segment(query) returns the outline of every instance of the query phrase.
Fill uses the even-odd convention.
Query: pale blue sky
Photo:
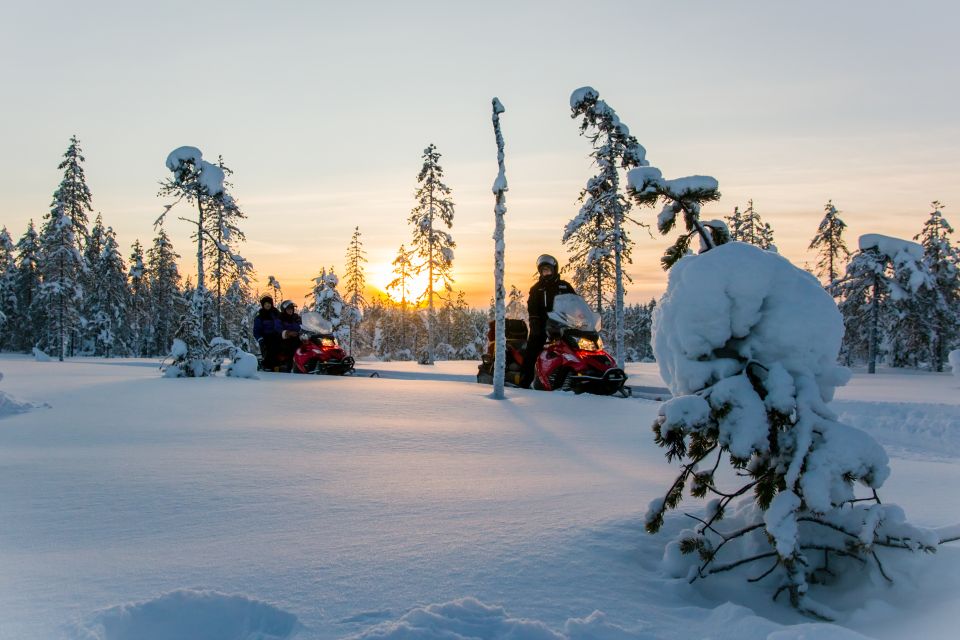
[[[410,235],[406,224],[422,150],[430,142],[437,143],[456,202],[457,276],[476,305],[489,299],[492,252],[492,181],[496,172],[489,99],[496,94],[504,103],[508,179],[508,282],[529,286],[532,258],[547,250],[562,259],[561,226],[576,213],[578,191],[591,174],[586,143],[569,117],[568,94],[581,85],[592,84],[617,111],[667,177],[698,173],[717,176],[724,198],[708,211],[724,216],[749,198],[774,227],[782,252],[802,266],[806,248],[829,197],[844,212],[852,235],[877,231],[905,237],[917,232],[934,197],[947,203],[946,215],[960,224],[960,146],[958,54],[954,42],[960,11],[953,2],[482,2],[205,2],[3,2],[0,29],[0,221],[18,238],[30,217],[41,219],[59,178],[56,166],[71,134],[81,137],[95,207],[118,232],[125,248],[137,237],[149,244],[166,154],[177,145],[197,145],[211,159],[220,153],[234,170],[235,194],[249,216],[247,255],[263,280],[272,273],[297,294],[324,263],[340,267],[353,225],[361,225],[373,270],[383,270]],[[630,300],[642,300],[662,290],[664,279],[656,260],[669,241],[637,230]],[[183,223],[169,224],[180,254],[190,255]]]

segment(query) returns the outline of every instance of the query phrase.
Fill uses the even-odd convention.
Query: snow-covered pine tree
[[[845,261],[849,259],[850,253],[842,237],[846,225],[839,215],[839,211],[835,207],[830,199],[824,208],[825,214],[819,225],[817,233],[809,245],[808,249],[817,251],[816,275],[825,281],[825,289],[835,297],[836,284],[845,265]]]
[[[25,232],[16,245],[17,254],[15,291],[17,296],[17,310],[12,325],[19,329],[10,335],[14,349],[29,352],[37,343],[39,339],[38,329],[42,326],[44,316],[32,315],[35,309],[34,301],[39,291],[40,283],[39,260],[40,250],[38,234],[31,219]]]
[[[223,317],[224,296],[232,281],[238,278],[248,280],[253,266],[239,255],[238,247],[246,238],[239,225],[246,217],[230,192],[233,186],[228,179],[233,173],[220,155],[217,166],[225,176],[223,197],[210,199],[208,210],[205,216],[205,233],[210,241],[205,244],[206,258],[210,265],[211,294],[214,301],[212,317],[213,333],[224,338]]]
[[[624,306],[625,281],[632,281],[623,267],[631,262],[631,243],[626,225],[631,204],[621,191],[619,171],[647,165],[644,149],[615,112],[592,87],[583,87],[573,92],[570,99],[571,118],[581,118],[579,130],[592,144],[591,158],[600,172],[589,180],[580,194],[581,208],[577,216],[565,226],[563,241],[572,255],[567,267],[573,271],[574,286],[589,299],[593,300],[595,311],[602,315],[606,296],[613,293],[614,321],[614,357],[621,368],[624,363]]]
[[[337,288],[339,280],[332,266],[328,270],[323,268],[320,275],[313,279],[314,285],[311,292],[312,300],[310,309],[329,322],[335,335],[342,337],[346,329],[343,322],[344,302]]]
[[[152,341],[153,333],[153,315],[150,302],[149,280],[144,261],[145,257],[142,244],[136,239],[131,250],[129,271],[127,272],[129,296],[128,316],[125,320],[129,336],[129,348],[132,355],[139,357],[147,355],[147,345]]]
[[[151,248],[147,252],[147,277],[149,282],[150,310],[154,325],[153,340],[148,346],[148,353],[155,355],[164,355],[169,353],[184,310],[184,301],[181,295],[180,276],[176,260],[180,257],[176,252],[164,228],[160,226]]]
[[[408,341],[408,324],[407,319],[408,305],[411,301],[411,283],[416,271],[413,262],[414,251],[406,249],[404,245],[400,245],[396,259],[392,262],[394,278],[386,287],[387,292],[393,292],[393,298],[400,297],[400,312],[398,326],[399,334],[395,337],[404,348],[412,341]]]
[[[662,406],[653,427],[657,444],[666,449],[666,459],[680,461],[681,471],[664,496],[651,503],[645,519],[647,531],[656,532],[662,527],[666,512],[679,506],[686,487],[695,498],[713,497],[693,528],[681,532],[664,553],[672,575],[693,581],[726,571],[746,572],[757,563],[766,563],[749,578],[754,582],[768,581],[775,598],[785,592],[791,605],[807,615],[831,620],[835,615],[810,588],[872,564],[879,578],[889,579],[879,552],[888,548],[933,552],[941,541],[936,532],[911,526],[898,506],[881,503],[876,493],[890,474],[886,452],[870,435],[841,423],[827,406],[836,388],[849,378],[849,371],[835,364],[844,327],[834,301],[813,276],[797,268],[781,256],[735,241],[680,260],[670,272],[668,288],[654,316],[654,348],[661,372],[674,397]],[[738,484],[727,488],[716,471],[727,458]],[[855,484],[867,495],[855,493]]]
[[[919,297],[919,304],[927,329],[927,341],[926,348],[931,366],[937,372],[943,371],[943,364],[951,348],[960,338],[960,249],[950,241],[954,230],[942,214],[943,204],[934,200],[931,204],[932,211],[922,230],[914,239],[919,241],[923,248],[925,263],[932,279],[931,286],[924,288]]]
[[[185,353],[176,352],[170,375],[183,375],[188,377],[207,376],[213,369],[213,363],[207,359],[208,345],[205,324],[210,301],[206,286],[205,257],[209,254],[204,244],[211,242],[240,263],[245,261],[232,253],[227,245],[217,244],[216,236],[210,233],[211,217],[215,217],[217,208],[236,206],[231,196],[226,192],[224,184],[225,174],[222,168],[203,159],[201,151],[195,147],[185,146],[173,150],[166,159],[166,167],[174,175],[161,183],[160,196],[176,198],[173,203],[165,206],[165,210],[154,223],[159,226],[171,208],[184,199],[197,207],[197,219],[180,217],[196,227],[192,235],[197,245],[197,276],[196,289],[190,297],[187,315],[180,323],[177,334],[181,341],[177,349],[186,349]],[[196,331],[196,335],[187,335],[185,331]]]
[[[129,296],[126,268],[118,247],[115,234],[111,226],[104,230],[101,253],[90,268],[97,286],[86,294],[90,302],[87,321],[94,331],[94,354],[107,357],[129,354],[129,318],[128,314]]]
[[[915,243],[877,234],[865,234],[859,238],[859,249],[848,264],[845,277],[838,285],[837,290],[842,299],[839,306],[845,325],[845,349],[848,362],[865,356],[869,373],[874,374],[881,345],[886,344],[894,362],[899,362],[909,349],[906,345],[916,342],[916,309],[910,310],[906,307],[915,307],[919,291],[930,284],[930,275],[923,262],[923,248]],[[886,341],[883,333],[886,328]]]
[[[17,276],[15,252],[15,246],[5,225],[0,231],[0,350],[14,348],[13,341],[16,331],[11,329],[16,321],[17,311]]]
[[[772,227],[761,219],[759,213],[755,210],[753,200],[749,199],[747,210],[741,212],[738,207],[735,207],[733,215],[726,218],[727,226],[729,230],[730,240],[745,242],[759,247],[765,250],[775,249]]]
[[[252,332],[252,320],[258,306],[251,296],[249,286],[244,278],[235,276],[228,286],[223,298],[223,316],[222,321],[223,337],[237,347],[248,353],[252,352],[254,342]]]
[[[433,326],[436,289],[439,284],[446,292],[450,292],[452,280],[451,272],[456,244],[449,233],[442,230],[442,225],[451,228],[454,215],[454,204],[450,189],[443,181],[443,170],[439,162],[441,156],[432,142],[424,151],[422,157],[424,161],[417,178],[419,186],[415,193],[416,205],[412,210],[408,221],[413,227],[413,244],[416,254],[422,261],[415,266],[416,273],[428,272],[427,288],[419,298],[427,300],[427,332],[426,349],[419,359],[422,364],[434,364],[433,344]]]
[[[92,319],[97,311],[93,308],[96,303],[95,290],[99,287],[98,276],[93,269],[101,257],[105,241],[106,228],[103,223],[102,215],[98,213],[92,226],[87,233],[85,244],[82,249],[85,269],[81,284],[84,290],[81,323],[82,331],[79,336],[79,344],[71,344],[68,350],[71,356],[76,349],[88,355],[101,355],[97,350],[97,340],[98,328]]]
[[[492,121],[497,149],[498,172],[492,187],[495,200],[494,212],[495,218],[494,245],[494,312],[495,344],[493,382],[493,399],[504,399],[506,332],[505,334],[506,318],[506,294],[504,282],[505,258],[505,223],[504,218],[506,213],[505,194],[508,188],[505,170],[504,140],[500,125],[500,115],[505,112],[505,108],[496,96],[492,100]]]
[[[60,362],[66,357],[69,340],[78,332],[81,319],[82,281],[84,273],[84,261],[77,244],[73,223],[62,204],[57,203],[46,222],[41,235],[38,268],[41,282],[31,308],[31,317],[42,318],[42,331],[40,337],[41,348],[49,352],[55,351]]]
[[[358,345],[357,330],[362,319],[364,308],[366,304],[364,293],[366,286],[363,264],[367,262],[366,253],[363,249],[359,227],[355,227],[346,255],[345,291],[347,306],[346,313],[347,327],[349,332],[347,342],[347,351],[351,356]]]
[[[62,181],[54,193],[50,209],[55,209],[58,203],[63,206],[65,213],[72,223],[77,245],[81,249],[85,248],[88,232],[88,212],[92,212],[92,194],[86,183],[85,173],[82,164],[85,160],[78,139],[75,135],[70,138],[68,147],[58,168],[64,172]]]

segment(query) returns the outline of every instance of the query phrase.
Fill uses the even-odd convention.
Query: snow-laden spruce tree
[[[329,322],[333,332],[339,338],[343,336],[347,329],[344,320],[345,304],[337,288],[339,279],[331,266],[329,270],[324,268],[319,276],[313,279],[314,285],[311,291],[312,301],[310,305],[310,310],[318,313],[321,317]]]
[[[423,152],[423,164],[417,178],[419,186],[415,193],[416,204],[408,220],[413,227],[413,247],[420,261],[416,266],[416,273],[428,272],[427,288],[419,298],[427,300],[427,336],[425,352],[419,357],[421,364],[433,364],[434,356],[433,318],[435,313],[435,298],[438,285],[446,292],[452,291],[452,264],[456,245],[452,236],[440,227],[451,228],[454,215],[454,203],[451,195],[452,191],[443,181],[443,170],[439,162],[441,155],[431,143]]]
[[[147,277],[149,282],[150,308],[152,313],[154,330],[152,342],[148,346],[148,352],[152,355],[164,355],[170,352],[176,332],[179,326],[185,302],[181,294],[180,276],[176,260],[181,257],[176,253],[168,235],[162,226],[158,231],[152,246],[147,252]]]
[[[931,283],[918,295],[927,331],[925,349],[932,367],[937,372],[943,371],[943,365],[951,346],[960,342],[960,248],[950,240],[954,230],[942,214],[943,205],[937,200],[931,203],[932,211],[922,230],[914,239],[919,241],[923,248],[924,262],[930,273]]]
[[[498,98],[494,97],[492,101],[492,120],[497,150],[498,172],[492,187],[495,202],[494,207],[495,229],[493,237],[494,241],[494,311],[495,333],[495,361],[493,377],[493,399],[504,399],[505,363],[505,324],[506,316],[504,275],[505,263],[505,225],[504,218],[506,213],[505,194],[508,189],[508,185],[505,173],[504,142],[500,125],[500,115],[506,111]]]
[[[923,263],[923,248],[915,243],[877,234],[865,234],[859,238],[859,249],[848,263],[845,277],[838,283],[836,290],[841,299],[839,307],[845,325],[844,344],[845,357],[848,362],[866,360],[870,374],[876,373],[876,365],[883,344],[893,354],[899,352],[903,357],[910,350],[904,345],[917,341],[916,324],[918,292],[929,283],[929,274]],[[907,332],[902,335],[892,335],[903,322],[901,329]],[[892,356],[892,360],[897,361],[898,356]]]
[[[836,294],[836,284],[849,257],[850,253],[842,236],[846,228],[845,222],[841,219],[837,210],[830,199],[824,208],[825,214],[819,225],[818,230],[810,244],[808,249],[817,251],[816,275],[825,283],[825,287],[835,298]]]
[[[355,227],[346,255],[345,289],[347,308],[345,312],[348,333],[347,344],[347,351],[351,356],[358,344],[357,330],[363,316],[363,311],[366,304],[364,292],[366,287],[365,274],[363,265],[367,262],[366,253],[363,249],[359,227]]]
[[[747,210],[740,212],[739,207],[735,207],[733,215],[726,218],[727,226],[729,230],[730,240],[745,242],[759,247],[765,250],[775,249],[772,227],[761,219],[759,213],[755,210],[753,200],[749,199]]]
[[[81,249],[85,248],[88,232],[87,226],[89,221],[88,213],[93,211],[92,204],[92,194],[86,183],[85,173],[82,164],[85,160],[78,138],[74,135],[70,139],[68,147],[58,168],[63,171],[63,179],[54,193],[51,205],[51,209],[61,205],[72,224],[77,245]]]
[[[139,240],[135,240],[131,250],[129,268],[127,273],[129,296],[128,312],[126,320],[129,337],[129,346],[132,356],[141,357],[147,355],[147,345],[151,342],[154,328],[148,277],[143,248]]]
[[[78,334],[81,324],[81,306],[83,290],[81,282],[85,269],[83,257],[77,244],[73,223],[62,205],[56,204],[44,226],[39,243],[38,268],[40,284],[31,306],[31,316],[41,324],[40,348],[48,352],[55,353],[61,362],[66,357],[69,342]]]
[[[252,332],[252,324],[253,318],[259,306],[252,296],[250,291],[248,282],[240,276],[235,276],[228,286],[223,298],[222,320],[223,338],[245,352],[252,352],[255,343]]]
[[[14,348],[13,337],[18,331],[12,329],[17,316],[17,276],[15,252],[15,246],[5,226],[0,231],[0,349],[7,349]]]
[[[570,99],[571,117],[580,119],[580,131],[592,144],[591,157],[599,173],[588,180],[580,195],[582,206],[576,217],[565,226],[563,240],[571,255],[567,268],[573,270],[572,278],[575,286],[593,305],[598,315],[603,313],[605,299],[612,293],[614,312],[614,357],[621,368],[624,363],[624,330],[623,311],[625,282],[631,279],[624,269],[631,261],[631,241],[626,226],[631,203],[626,198],[620,185],[620,170],[647,165],[644,149],[615,112],[592,87],[583,87],[573,92]]]
[[[102,233],[102,247],[96,260],[88,268],[97,286],[86,294],[89,302],[87,320],[88,328],[92,330],[94,354],[107,357],[130,354],[129,339],[131,319],[128,314],[129,296],[126,269],[112,227],[107,227]]]
[[[43,316],[33,316],[34,300],[38,294],[40,285],[39,258],[40,252],[39,237],[32,218],[25,232],[17,242],[16,277],[15,289],[17,297],[16,313],[12,321],[19,329],[10,336],[13,342],[13,349],[28,352],[38,343],[39,338],[38,330]]]

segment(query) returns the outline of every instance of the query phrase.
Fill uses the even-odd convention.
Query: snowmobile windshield
[[[333,329],[331,323],[326,319],[322,317],[319,313],[311,311],[306,311],[301,314],[301,325],[303,329],[311,333],[324,334],[331,334]]]
[[[547,314],[550,319],[565,327],[577,330],[600,332],[601,317],[592,310],[583,298],[575,294],[561,294],[554,297],[553,310]]]

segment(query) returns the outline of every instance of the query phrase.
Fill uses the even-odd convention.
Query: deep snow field
[[[676,473],[653,442],[650,427],[660,403],[511,389],[500,403],[473,381],[477,363],[361,363],[359,376],[347,378],[262,374],[260,379],[161,379],[155,360],[81,359],[58,364],[3,354],[0,367],[0,639],[249,640],[344,638],[648,639],[955,638],[960,621],[960,542],[945,545],[933,556],[886,553],[884,561],[897,583],[890,588],[870,572],[849,579],[830,604],[844,614],[837,624],[815,623],[770,600],[768,585],[747,585],[741,576],[716,576],[693,585],[668,577],[659,567],[666,541],[688,522],[681,513],[701,508],[687,498],[656,537],[643,532],[643,515],[651,499],[661,496]],[[880,496],[903,507],[915,525],[938,527],[960,523],[960,381],[948,374],[880,372],[876,377],[858,372],[832,405],[844,421],[869,432],[888,449],[893,471]],[[662,386],[655,364],[628,368],[636,385]]]

